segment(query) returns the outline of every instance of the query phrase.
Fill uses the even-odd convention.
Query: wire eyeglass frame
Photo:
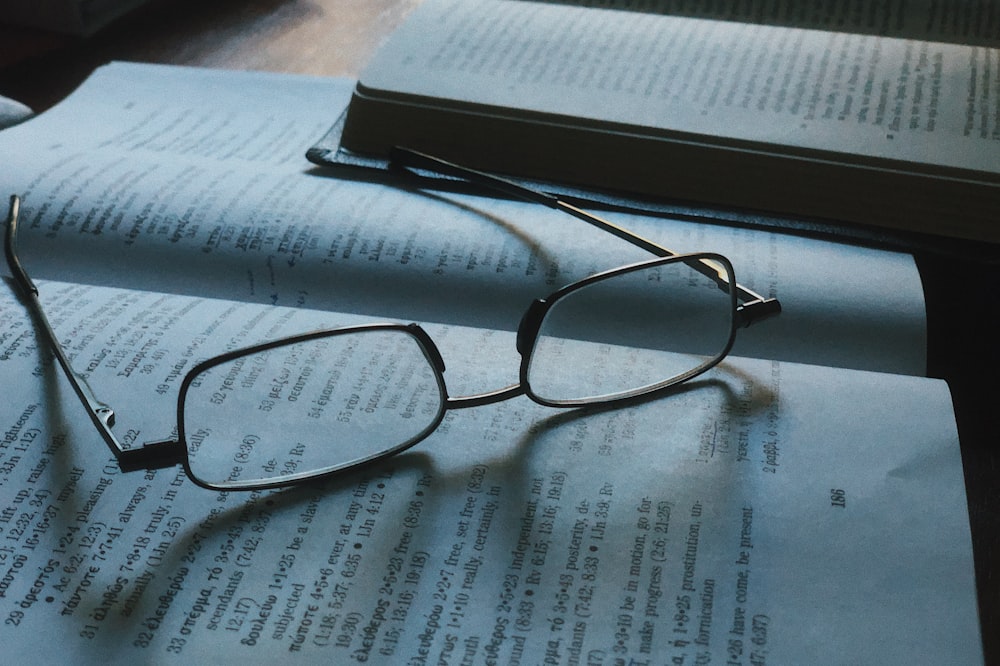
[[[493,391],[469,396],[449,397],[444,377],[444,362],[434,342],[419,324],[376,324],[341,327],[288,336],[211,357],[193,366],[182,380],[177,401],[177,436],[131,448],[124,447],[113,432],[115,413],[111,406],[97,398],[84,376],[74,370],[40,303],[39,291],[21,263],[17,250],[20,197],[12,194],[5,226],[4,252],[13,280],[28,306],[37,327],[97,429],[124,472],[182,466],[195,484],[211,490],[243,490],[277,488],[342,472],[400,453],[426,438],[437,428],[447,411],[485,405],[524,395],[544,406],[573,408],[599,404],[621,404],[669,389],[716,366],[730,351],[738,329],[780,314],[782,308],[776,298],[766,298],[736,282],[730,260],[716,253],[679,254],[567,202],[555,195],[530,189],[509,180],[398,147],[391,156],[391,169],[417,174],[431,172],[490,188],[524,200],[560,210],[653,254],[656,258],[608,270],[583,278],[529,304],[517,330],[516,345],[522,359],[518,383]],[[212,367],[238,358],[302,342],[372,330],[402,331],[414,337],[433,369],[444,399],[431,424],[412,439],[368,457],[337,467],[294,474],[267,481],[237,486],[208,483],[191,470],[185,430],[185,398],[196,378]],[[681,262],[708,278],[729,295],[732,309],[730,332],[723,350],[708,362],[667,380],[609,398],[555,401],[534,394],[526,376],[534,344],[547,312],[560,300],[590,285],[648,267],[662,266]]]

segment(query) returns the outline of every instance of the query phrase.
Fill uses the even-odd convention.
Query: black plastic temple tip
[[[526,187],[506,178],[453,163],[431,155],[403,147],[397,146],[389,151],[389,167],[414,172],[423,171],[454,178],[505,193],[509,196],[544,205],[550,208],[557,208],[561,202],[558,197]]]

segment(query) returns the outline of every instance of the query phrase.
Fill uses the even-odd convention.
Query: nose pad
[[[437,346],[423,328],[416,324],[408,324],[407,328],[420,342],[427,353],[432,364],[439,373],[444,373],[445,369],[445,363]]]
[[[543,299],[536,299],[531,304],[522,317],[517,331],[516,344],[517,351],[523,356],[531,349],[537,337],[541,322],[550,304]]]

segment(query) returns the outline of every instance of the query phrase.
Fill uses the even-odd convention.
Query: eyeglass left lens
[[[418,339],[405,329],[363,329],[287,344],[264,351],[246,354],[211,367],[192,378],[182,406],[182,419],[191,473],[207,485],[223,488],[244,488],[290,482],[347,468],[414,444],[435,428],[443,412],[444,392],[440,379]]]

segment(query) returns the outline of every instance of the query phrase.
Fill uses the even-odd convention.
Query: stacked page
[[[125,662],[302,660],[308,662],[440,663],[729,660],[733,663],[981,661],[970,541],[960,456],[947,387],[922,375],[926,343],[919,277],[910,257],[769,234],[609,212],[608,217],[677,251],[717,251],[732,257],[739,282],[783,302],[781,317],[739,332],[735,357],[673,394],[625,409],[590,411],[543,408],[524,398],[453,412],[419,447],[374,468],[293,490],[223,494],[197,488],[180,468],[122,474],[39,339],[29,313],[12,289],[0,294],[0,362],[8,397],[1,406],[0,591],[7,616],[0,634],[10,657]],[[647,257],[637,249],[543,207],[463,193],[418,189],[410,179],[379,181],[309,170],[301,155],[350,96],[350,82],[115,63],[101,70],[62,105],[0,136],[11,166],[0,175],[2,191],[22,196],[20,255],[73,365],[117,412],[115,431],[131,447],[172,434],[180,380],[196,361],[237,346],[318,328],[377,321],[420,321],[441,348],[453,397],[492,390],[517,381],[516,326],[530,301],[582,276]]]

